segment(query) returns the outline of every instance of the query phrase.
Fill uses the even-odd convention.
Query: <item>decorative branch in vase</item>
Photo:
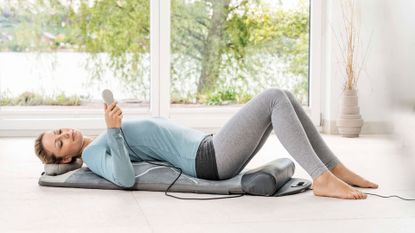
[[[357,22],[356,9],[354,0],[342,0],[342,6],[343,20],[345,27],[345,34],[340,34],[340,40],[336,38],[341,51],[341,57],[343,62],[345,74],[345,78],[342,95],[339,115],[336,121],[336,125],[340,134],[344,137],[358,137],[364,122],[360,113],[360,109],[358,105],[357,84],[358,79],[363,66],[363,62],[358,65],[357,52],[357,47],[360,43],[360,37]]]

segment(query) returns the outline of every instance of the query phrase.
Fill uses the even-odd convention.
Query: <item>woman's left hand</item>
[[[117,102],[114,102],[108,106],[105,102],[104,104],[105,114],[105,119],[107,127],[108,128],[120,128],[121,126],[121,121],[122,117],[123,117],[121,108],[115,104],[117,104]]]

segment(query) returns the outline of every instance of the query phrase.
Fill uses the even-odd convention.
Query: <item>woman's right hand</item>
[[[116,101],[109,105],[108,105],[105,103],[104,102],[105,118],[107,128],[121,128],[121,120],[123,116],[122,113],[121,109],[116,105],[117,103],[117,101]]]

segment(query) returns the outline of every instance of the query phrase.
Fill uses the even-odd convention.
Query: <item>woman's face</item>
[[[75,157],[81,155],[84,142],[84,138],[82,134],[79,130],[68,128],[60,128],[53,130],[45,132],[42,139],[42,143],[47,153],[49,154],[53,153],[55,156],[63,159],[62,163],[70,162],[72,157]]]

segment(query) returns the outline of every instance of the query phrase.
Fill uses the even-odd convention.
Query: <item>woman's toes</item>
[[[356,199],[355,194],[351,191],[346,193],[345,193],[343,197],[341,198],[346,199]]]
[[[352,197],[352,199],[361,199],[360,195],[358,191],[359,190],[354,189],[350,191],[350,193]]]
[[[355,191],[353,193],[354,199],[361,199],[359,192]]]
[[[370,185],[370,189],[371,188],[377,189],[378,188],[378,184],[377,184],[370,182],[369,181]]]
[[[355,184],[353,185],[361,187],[366,188],[376,188],[378,185],[362,178],[362,180],[359,184]]]
[[[359,199],[366,199],[367,195],[360,191],[361,190],[355,190],[357,191],[359,195]]]
[[[361,191],[360,191],[363,198],[364,199],[368,198],[367,197],[367,194]]]
[[[364,199],[364,196],[362,192],[358,191],[359,197],[359,199]]]

